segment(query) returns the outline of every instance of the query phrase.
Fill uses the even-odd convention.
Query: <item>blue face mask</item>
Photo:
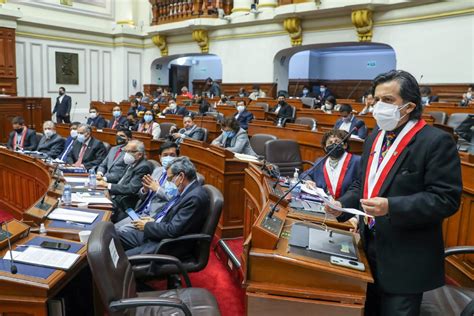
[[[165,157],[161,157],[160,159],[162,166],[166,169],[171,162],[176,158],[172,156],[163,156]]]
[[[178,189],[177,186],[173,182],[167,181],[166,181],[164,185],[164,189],[169,199],[175,198],[178,193]]]
[[[113,115],[116,119],[117,118],[121,116],[121,111],[113,111]]]
[[[429,102],[429,97],[425,96],[423,97],[422,98],[422,103],[425,104]]]
[[[307,89],[303,89],[302,93],[303,91],[303,94],[307,94],[309,91]]]
[[[77,141],[81,143],[84,143],[85,141],[85,135],[83,134],[78,134],[77,137]]]
[[[235,134],[235,132],[233,131],[224,131],[224,135],[228,138],[232,138]]]
[[[144,115],[144,118],[145,122],[149,123],[150,122],[153,120],[153,116],[148,114],[149,115]]]

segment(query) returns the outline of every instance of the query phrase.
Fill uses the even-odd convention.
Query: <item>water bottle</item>
[[[316,121],[314,121],[312,127],[311,131],[315,131],[313,132],[317,131],[317,125]]]
[[[293,175],[293,178],[291,178],[290,183],[290,188],[296,185],[296,184],[299,180],[299,175],[298,173],[299,169],[295,167],[295,171]],[[301,192],[301,187],[299,183],[297,186],[293,188],[292,193],[293,196],[298,197]]]
[[[42,223],[41,222],[39,231],[40,235],[44,235],[43,236],[47,234],[47,231],[44,223]]]
[[[63,197],[63,204],[67,206],[72,204],[72,192],[71,185],[67,184],[64,186]]]
[[[95,170],[92,168],[89,170],[88,183],[90,189],[94,189],[96,188],[96,184],[97,180]]]

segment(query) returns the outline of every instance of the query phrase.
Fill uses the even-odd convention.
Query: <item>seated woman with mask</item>
[[[225,148],[235,153],[245,154],[255,156],[257,156],[251,147],[247,132],[243,129],[242,129],[237,121],[234,117],[226,117],[222,124],[222,134],[212,141],[211,145],[214,145]]]
[[[321,162],[318,167],[308,174],[312,181],[305,182],[311,187],[315,186],[324,190],[335,199],[337,199],[345,193],[353,182],[357,179],[359,172],[359,165],[361,157],[347,152],[348,146],[348,140],[346,139],[342,144],[338,146],[348,134],[345,130],[330,130],[324,134],[322,141],[322,145],[326,153],[330,152],[335,147],[337,147],[325,161]],[[315,162],[318,163],[322,157]]]
[[[325,101],[324,105],[320,109],[326,113],[331,114],[332,112],[333,111],[338,109],[335,109],[337,102],[335,97],[331,96],[329,96]]]
[[[155,140],[159,139],[161,132],[160,125],[156,122],[154,122],[154,114],[152,110],[147,110],[144,115],[143,119],[139,124],[137,130],[137,132],[147,133],[152,135],[154,140]]]

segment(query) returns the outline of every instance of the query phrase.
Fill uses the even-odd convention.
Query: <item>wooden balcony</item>
[[[232,0],[149,0],[152,6],[153,19],[152,20],[152,25],[159,25],[167,23],[177,22],[190,19],[201,18],[218,18],[218,9],[223,9],[226,15],[230,14],[232,9]]]

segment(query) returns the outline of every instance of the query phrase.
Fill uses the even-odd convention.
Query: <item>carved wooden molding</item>
[[[153,43],[160,49],[161,55],[162,56],[168,56],[168,47],[166,39],[166,36],[158,34],[159,35],[154,35],[152,38]]]
[[[207,30],[201,29],[197,30],[193,30],[192,37],[194,41],[196,41],[201,50],[202,53],[208,53],[209,51],[209,39]]]
[[[352,11],[352,22],[356,29],[358,36],[360,42],[371,42],[373,33],[372,31],[373,29],[372,10],[365,9],[363,10]]]
[[[302,35],[303,31],[301,25],[301,20],[296,17],[292,17],[290,18],[285,19],[283,25],[285,29],[289,34],[291,41],[291,45],[294,46],[301,46],[302,44]]]

